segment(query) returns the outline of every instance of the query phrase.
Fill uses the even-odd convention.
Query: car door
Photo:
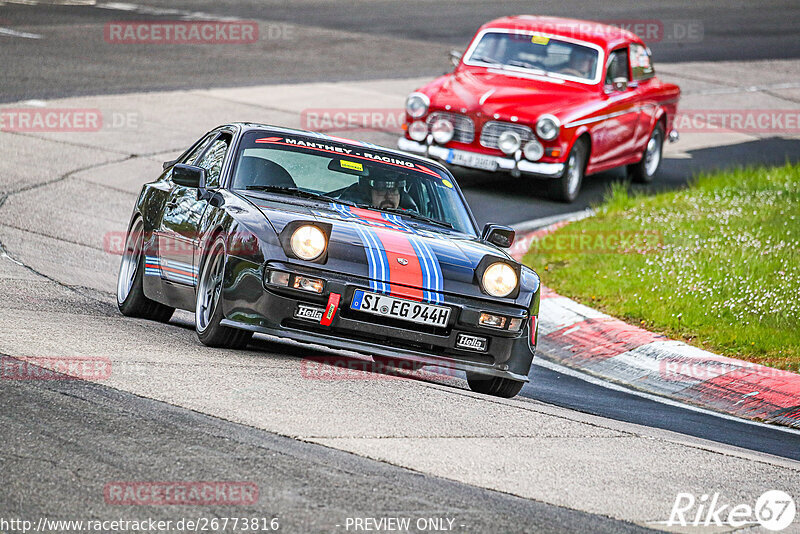
[[[159,233],[159,261],[163,279],[193,289],[197,280],[197,249],[200,238],[198,234],[199,224],[209,201],[205,199],[198,200],[197,189],[174,184],[167,201]],[[218,132],[212,136],[187,157],[183,163],[199,166],[206,170],[206,189],[215,189],[220,187],[221,173],[224,161],[230,147],[232,136],[227,132]]]
[[[628,156],[632,151],[639,119],[638,93],[635,85],[630,85],[630,73],[627,47],[616,49],[609,54],[604,82],[604,99],[606,104],[601,119],[592,130],[593,150],[593,163],[599,164],[606,163]],[[627,86],[623,89],[614,88],[614,79],[624,78]]]

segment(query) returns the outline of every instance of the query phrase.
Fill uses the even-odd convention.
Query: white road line
[[[533,359],[533,364],[559,373],[579,379],[592,384],[616,391],[634,395],[656,402],[670,406],[684,409],[732,421],[800,436],[800,430],[788,427],[758,422],[714,411],[683,403],[664,397],[625,387],[559,364],[539,357]]]
[[[18,31],[7,28],[0,27],[0,36],[4,35],[7,36],[24,38],[31,39],[43,39],[43,35],[38,34]]]
[[[594,210],[590,209],[585,209],[578,211],[530,220],[512,224],[512,228],[519,234],[525,233],[545,227],[555,223],[567,220],[572,221],[576,221],[590,216],[594,214]]]
[[[237,17],[225,16],[221,16],[203,12],[195,12],[169,8],[163,8],[153,7],[121,2],[94,3],[94,7],[103,9],[129,12],[133,12],[144,15],[157,16],[170,16],[186,20],[209,21],[209,20],[220,21],[236,21],[243,20]]]

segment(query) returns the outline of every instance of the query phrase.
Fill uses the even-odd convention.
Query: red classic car
[[[570,202],[577,197],[584,176],[625,165],[635,181],[651,182],[661,162],[664,139],[676,140],[678,136],[673,127],[680,91],[678,86],[660,81],[655,75],[649,48],[633,32],[596,22],[540,16],[516,16],[497,19],[480,27],[463,56],[451,52],[456,69],[410,94],[406,101],[405,136],[397,143],[401,150],[425,155],[456,166],[548,178],[549,192],[554,199]]]

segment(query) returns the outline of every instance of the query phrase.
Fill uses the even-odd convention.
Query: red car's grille
[[[467,116],[459,114],[446,112],[433,112],[428,117],[427,122],[429,126],[439,119],[447,119],[454,125],[454,133],[453,140],[462,143],[471,143],[474,139],[474,133],[475,129],[473,120]]]
[[[480,137],[480,144],[487,148],[498,149],[498,139],[501,134],[506,131],[511,131],[517,133],[520,137],[523,144],[527,141],[532,138],[533,134],[531,128],[523,125],[513,123],[494,121],[489,121],[483,125]]]

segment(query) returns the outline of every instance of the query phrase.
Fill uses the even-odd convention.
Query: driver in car
[[[592,78],[593,63],[594,55],[590,52],[580,48],[574,48],[570,55],[569,61],[565,67],[560,72],[564,74],[586,78]]]
[[[358,182],[347,188],[340,197],[360,204],[368,205],[380,209],[417,209],[413,199],[405,193],[404,189],[406,184],[405,178],[400,173],[387,173],[382,176],[373,178],[366,176],[360,177]]]

